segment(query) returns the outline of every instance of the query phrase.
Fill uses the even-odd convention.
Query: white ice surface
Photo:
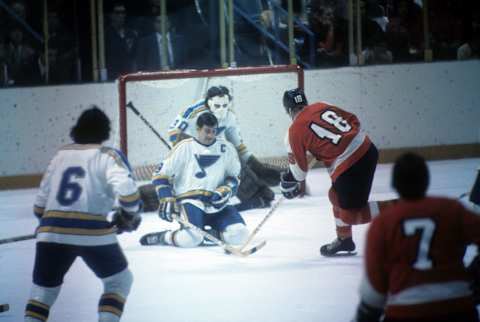
[[[358,255],[353,257],[324,258],[319,255],[319,247],[335,238],[335,229],[327,193],[330,183],[324,168],[311,171],[307,179],[311,195],[302,199],[284,201],[259,233],[253,244],[265,239],[268,244],[257,253],[247,258],[240,258],[227,255],[218,247],[207,247],[190,249],[156,246],[147,247],[139,245],[138,240],[145,233],[162,230],[173,225],[160,220],[155,213],[147,213],[139,230],[131,234],[121,234],[119,238],[135,278],[131,294],[126,305],[122,321],[131,322],[163,321],[170,322],[272,322],[349,321],[353,316],[358,300],[357,288],[362,274],[364,239],[368,225],[354,226],[354,234]],[[0,313],[0,322],[22,322],[24,308],[29,295],[34,256],[35,241],[30,240],[0,245],[0,304],[9,302],[11,311]],[[100,282],[81,260],[77,260],[66,277],[59,298],[51,310],[49,321],[89,322],[97,320],[97,302],[102,291]],[[31,211],[36,189],[0,192],[0,239],[32,233],[37,223]],[[429,162],[432,177],[429,194],[456,197],[470,189],[475,178],[480,158]],[[396,196],[390,187],[390,164],[378,165],[370,200],[388,199]],[[265,216],[267,208],[242,212],[250,230]]]

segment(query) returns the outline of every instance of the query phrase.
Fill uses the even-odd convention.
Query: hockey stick
[[[247,240],[240,249],[242,249],[246,247],[253,239],[258,232],[265,223],[272,215],[282,202],[283,202],[285,198],[282,194],[282,196],[280,196],[278,201],[271,207],[263,219],[252,232]],[[309,171],[316,163],[318,161],[314,158],[309,162],[308,167]]]
[[[161,141],[169,150],[171,150],[171,146],[169,144],[158,132],[145,118],[138,110],[133,104],[130,100],[126,106],[132,110],[149,128]]]
[[[8,311],[10,307],[9,308],[9,304],[0,304],[0,313]]]
[[[5,244],[20,241],[32,239],[35,239],[36,235],[35,234],[31,234],[29,235],[25,235],[8,238],[2,239],[0,239],[0,244]]]
[[[269,210],[263,219],[252,232],[246,242],[240,248],[240,249],[244,249],[253,239],[260,230],[263,225],[264,225],[283,201],[285,199],[283,195],[279,197],[279,198]]]
[[[198,227],[192,224],[181,215],[175,215],[174,218],[177,222],[201,235],[204,238],[206,238],[221,247],[226,251],[236,256],[242,257],[246,257],[256,252],[260,249],[264,247],[267,241],[264,241],[255,246],[251,248],[246,250],[242,250],[242,248],[237,248],[226,243]],[[180,207],[182,212],[184,211],[184,207]]]

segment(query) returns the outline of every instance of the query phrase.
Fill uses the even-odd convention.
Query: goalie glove
[[[249,158],[246,163],[247,166],[251,168],[254,173],[261,179],[270,186],[277,186],[280,181],[280,171],[272,168],[267,167],[259,161],[257,158],[252,155]]]
[[[159,207],[158,214],[160,218],[166,221],[171,222],[173,221],[175,215],[179,213],[176,203],[176,199],[173,197],[167,197],[159,200]]]
[[[136,230],[139,226],[142,220],[140,213],[130,213],[126,211],[122,208],[117,208],[113,216],[112,224],[117,227],[117,233],[120,234],[124,232],[131,232]]]
[[[301,184],[301,182],[297,181],[293,176],[290,171],[286,171],[281,173],[281,176],[280,189],[284,197],[288,199],[292,199],[298,196],[302,193]]]

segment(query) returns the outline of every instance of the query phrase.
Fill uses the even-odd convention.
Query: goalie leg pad
[[[30,297],[25,310],[25,322],[31,322],[46,321],[48,318],[50,308],[55,302],[57,298],[61,288],[61,286],[53,287],[44,287],[34,284],[32,287]]]
[[[139,189],[140,197],[143,203],[143,210],[144,212],[148,212],[157,211],[159,207],[159,203],[157,193],[153,184],[147,184],[139,187]]]
[[[265,185],[260,181],[255,173],[247,166],[243,164],[240,179],[240,184],[236,195],[239,200],[243,202],[248,200],[254,197],[257,193],[261,187]]]
[[[241,244],[245,243],[248,238],[249,234],[249,232],[245,225],[242,223],[238,223],[227,226],[225,229],[221,234],[223,241],[228,244],[235,245],[241,245]]]
[[[247,161],[247,165],[252,169],[259,178],[263,180],[270,186],[275,186],[279,184],[280,182],[280,171],[277,169],[271,168],[267,166],[262,163],[252,155]]]
[[[127,268],[122,271],[111,276],[102,279],[104,287],[104,292],[101,297],[99,303],[99,322],[115,322],[119,321],[122,314],[126,299],[131,289],[133,282],[133,275],[130,270]]]

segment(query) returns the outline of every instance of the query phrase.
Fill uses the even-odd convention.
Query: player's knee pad
[[[55,302],[57,298],[61,288],[61,286],[53,287],[44,287],[34,284],[31,291],[30,298],[27,304],[25,312],[25,322],[31,322],[46,321],[48,318],[50,308]]]
[[[185,248],[197,247],[201,244],[203,240],[203,236],[200,234],[192,230],[188,229],[182,229],[174,232],[172,238],[174,245]]]
[[[243,244],[247,239],[249,234],[248,230],[244,224],[242,223],[236,223],[226,227],[226,228],[221,234],[223,239],[227,244],[231,244],[236,245]]]
[[[111,276],[102,279],[104,286],[104,292],[101,297],[99,303],[99,322],[117,322],[121,317],[126,299],[130,291],[133,281],[133,276],[130,270],[127,268],[122,271]]]

